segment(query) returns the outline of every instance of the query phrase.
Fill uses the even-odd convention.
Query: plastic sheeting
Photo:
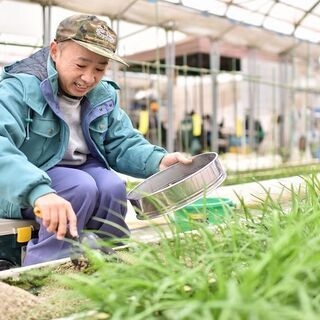
[[[317,44],[320,40],[320,1],[312,0],[299,1],[295,0],[262,0],[250,1],[236,0],[232,1],[226,0],[197,1],[187,0],[174,1],[148,0],[119,0],[115,1],[95,0],[88,1],[78,0],[33,0],[28,2],[37,3],[44,6],[49,5],[57,6],[76,11],[100,15],[148,26],[159,26],[163,28],[177,30],[190,35],[199,36],[207,36],[214,40],[221,41],[235,45],[250,47],[275,54],[287,53],[294,48],[296,56],[307,56],[310,49],[315,54],[320,54],[320,49]],[[298,39],[305,39],[311,42],[311,47],[304,42]]]

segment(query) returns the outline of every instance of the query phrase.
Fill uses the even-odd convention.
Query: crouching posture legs
[[[51,169],[47,172],[52,180],[52,187],[56,190],[57,194],[70,202],[77,217],[77,227],[80,234],[83,230],[94,229],[100,237],[105,238],[115,237],[120,238],[130,235],[125,220],[127,209],[126,203],[127,201],[125,183],[115,172],[106,169],[103,164],[90,157],[83,165],[75,167],[67,167],[57,166]],[[40,222],[40,228],[38,238],[29,241],[26,254],[23,265],[29,265],[61,258],[69,256],[71,244],[67,241],[57,240],[55,234],[48,232],[44,226]],[[34,218],[31,207],[22,211],[24,218]]]

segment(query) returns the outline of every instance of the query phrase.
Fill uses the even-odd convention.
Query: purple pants
[[[127,212],[127,199],[125,183],[116,173],[111,170],[106,169],[102,163],[91,157],[83,165],[74,167],[64,166],[57,166],[47,171],[52,181],[52,188],[62,197],[70,202],[77,216],[77,225],[79,233],[83,230],[94,229],[100,237],[113,237],[120,238],[129,236],[130,232],[124,220]],[[71,243],[61,240],[57,240],[55,234],[49,233],[39,219],[40,227],[38,238],[30,240],[28,244],[25,258],[22,264],[25,266],[52,260],[68,257],[70,253]],[[23,210],[23,217],[27,219],[35,219],[31,208]],[[108,220],[103,223],[102,220]]]

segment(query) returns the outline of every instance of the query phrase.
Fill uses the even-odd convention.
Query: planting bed
[[[178,234],[173,224],[165,228],[154,226],[153,231],[160,240],[156,243],[134,243],[121,258],[117,255],[106,258],[94,252],[90,253],[90,268],[77,272],[69,265],[57,267],[53,270],[44,270],[45,274],[42,278],[39,273],[13,285],[24,287],[26,283],[33,283],[26,290],[33,295],[30,299],[25,299],[26,292],[17,291],[11,294],[10,299],[16,295],[15,303],[11,305],[8,299],[10,311],[14,309],[20,300],[29,301],[30,305],[23,305],[24,315],[18,312],[12,319],[51,319],[94,309],[98,313],[81,319],[119,319],[123,320],[154,319],[168,320],[239,319],[318,319],[320,312],[320,294],[319,290],[320,274],[319,264],[320,258],[320,239],[319,234],[320,224],[319,181],[314,177],[306,180],[306,188],[302,194],[292,192],[290,200],[283,205],[269,197],[253,210],[244,206],[235,210],[226,216],[223,224],[208,227],[200,223],[194,231]]]
[[[92,303],[84,297],[73,291],[61,281],[61,277],[69,274],[78,272],[70,262],[65,264],[53,267],[47,267],[46,269],[34,270],[24,273],[19,276],[12,279],[8,278],[0,282],[0,299],[1,303],[0,308],[0,319],[11,320],[39,320],[54,319],[92,308]]]

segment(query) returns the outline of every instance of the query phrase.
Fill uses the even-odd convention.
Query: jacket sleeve
[[[134,129],[131,121],[128,116],[119,106],[116,92],[113,89],[114,95],[114,99],[115,105],[109,116],[108,130],[106,135],[105,144],[105,149],[107,160],[111,167],[116,171],[139,178],[146,178],[155,173],[159,170],[159,164],[161,160],[167,152],[166,150],[158,146],[153,145],[144,138],[138,130]]]
[[[4,79],[0,83],[0,187],[1,193],[0,197],[12,203],[19,204],[20,207],[28,207],[33,205],[35,200],[40,196],[55,191],[50,188],[50,177],[44,172],[29,162],[25,154],[18,149],[26,139],[25,127],[29,107],[25,104],[23,87],[20,81],[15,78]]]

